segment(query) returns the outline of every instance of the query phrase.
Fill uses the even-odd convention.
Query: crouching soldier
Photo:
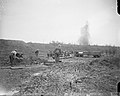
[[[18,63],[19,62],[23,61],[23,53],[17,52],[16,57],[15,57]]]
[[[61,51],[61,45],[57,45],[59,46],[53,51],[56,64],[57,63],[58,63],[60,59]]]
[[[17,51],[17,49],[14,50],[14,52],[13,50],[9,56],[10,62],[10,66],[13,66],[14,65],[14,61],[16,57]]]

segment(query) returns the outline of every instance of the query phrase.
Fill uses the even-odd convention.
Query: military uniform
[[[54,54],[55,62],[58,63],[60,58],[61,53],[61,49],[60,48],[56,48],[54,51]]]
[[[38,57],[39,53],[39,52],[38,48],[35,52],[36,57]]]
[[[17,50],[15,48],[14,52],[13,50],[9,56],[11,66],[15,65],[14,64],[15,58],[16,58]]]

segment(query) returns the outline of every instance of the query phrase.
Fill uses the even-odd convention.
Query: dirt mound
[[[33,55],[33,49],[24,42],[23,41],[13,40],[8,40],[0,39],[0,66],[8,65],[9,61],[9,56],[11,52],[12,51],[16,49],[19,51],[17,52],[24,52],[22,53],[26,56],[25,57],[31,56],[29,55]]]
[[[84,93],[85,94],[97,93],[104,94],[99,96],[103,96],[108,93],[109,94],[105,96],[110,96],[111,91],[112,92],[116,92],[116,85],[119,80],[120,76],[119,75],[113,76],[115,74],[115,70],[109,71],[110,69],[108,70],[104,69],[104,66],[102,67],[97,68],[94,66],[88,63],[90,61],[86,61],[86,63],[83,63],[82,59],[80,62],[80,59],[78,63],[78,61],[69,63],[70,62],[65,62],[57,64],[55,64],[49,68],[50,69],[44,71],[40,71],[38,75],[34,76],[34,75],[25,83],[23,83],[19,89],[18,96],[19,94],[26,95],[33,95],[56,96],[63,96],[66,94],[68,94],[68,96],[76,96],[75,94],[80,95]],[[92,63],[94,62],[95,63],[99,61],[100,60],[93,60]],[[120,72],[118,71],[116,72],[120,74]],[[70,95],[70,94],[74,94],[74,95]],[[86,60],[88,59],[83,59]]]
[[[120,67],[120,56],[116,55],[112,56],[110,56],[98,59],[92,61],[89,65],[91,65],[96,66],[94,65],[100,66],[109,67],[107,68],[113,69],[117,68],[118,70]]]

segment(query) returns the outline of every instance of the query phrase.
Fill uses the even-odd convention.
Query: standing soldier
[[[10,64],[11,68],[14,64],[13,65],[14,58],[14,54],[12,52],[9,56]]]
[[[60,58],[61,52],[61,45],[59,44],[57,48],[53,51],[54,53],[55,58],[55,62],[58,63]]]
[[[39,49],[38,48],[35,52],[36,57],[38,57],[39,53]]]

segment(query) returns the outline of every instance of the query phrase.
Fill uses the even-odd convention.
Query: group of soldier
[[[23,53],[18,52],[16,48],[15,50],[13,50],[9,56],[11,66],[14,66],[15,65],[15,61],[20,62],[23,60]]]
[[[11,66],[14,66],[15,65],[15,61],[18,61],[19,62],[23,60],[23,54],[17,51],[17,49],[16,49],[14,50],[13,50],[9,56]],[[62,51],[61,50],[61,45],[58,45],[53,52],[54,54],[54,58],[56,63],[60,62],[60,56]],[[35,52],[35,56],[38,57],[39,57],[39,50],[38,48]],[[49,55],[48,57],[50,57]]]

